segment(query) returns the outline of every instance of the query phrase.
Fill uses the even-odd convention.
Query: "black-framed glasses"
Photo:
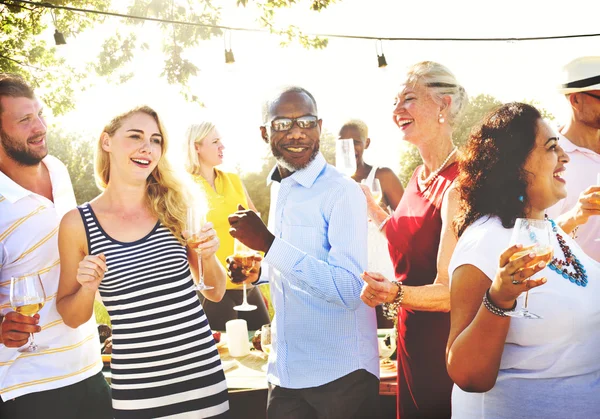
[[[274,119],[271,123],[271,127],[274,131],[278,132],[289,131],[292,127],[295,122],[299,128],[304,129],[309,129],[317,127],[318,117],[313,115],[307,115],[296,118],[280,118]]]
[[[600,96],[587,92],[580,92],[586,95],[594,98],[600,100]]]

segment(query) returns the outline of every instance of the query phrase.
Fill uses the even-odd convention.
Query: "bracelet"
[[[384,316],[388,319],[396,321],[398,314],[398,310],[402,303],[404,297],[405,291],[400,282],[396,281],[390,281],[398,287],[398,291],[397,295],[394,300],[390,303],[385,303],[382,305],[383,311]]]
[[[578,235],[577,237],[577,232],[579,228],[579,225],[578,225],[571,231],[570,235],[572,239],[577,239]]]
[[[378,230],[381,231],[383,231],[382,230],[390,219],[391,219],[392,215],[391,214],[387,216],[378,227]]]
[[[483,304],[485,308],[493,314],[499,316],[504,317],[508,317],[507,313],[515,310],[517,304],[516,299],[512,308],[508,309],[501,308],[495,305],[491,300],[489,296],[489,288],[485,294],[483,298]]]

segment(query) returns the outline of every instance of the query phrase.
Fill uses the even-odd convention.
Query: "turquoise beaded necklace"
[[[553,220],[548,219],[552,226],[552,229],[558,239],[559,245],[564,255],[565,260],[559,260],[558,258],[554,257],[548,266],[554,271],[559,274],[564,278],[577,285],[582,287],[586,287],[588,283],[588,278],[587,273],[583,265],[579,260],[572,252],[570,248],[566,243],[564,239],[558,232],[556,224]],[[575,272],[573,273],[569,272],[567,267],[572,266]]]

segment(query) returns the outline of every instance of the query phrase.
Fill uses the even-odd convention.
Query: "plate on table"
[[[381,359],[380,362],[380,379],[383,380],[395,378],[397,375],[396,361],[388,359]]]

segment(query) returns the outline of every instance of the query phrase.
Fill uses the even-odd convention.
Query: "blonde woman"
[[[202,293],[208,298],[218,302],[225,291],[225,272],[214,255],[220,243],[209,222],[202,229],[203,242],[195,250],[185,245],[184,234],[187,199],[166,158],[167,136],[156,112],[147,107],[139,107],[116,117],[104,129],[99,140],[95,159],[97,184],[103,191],[97,198],[66,214],[59,228],[59,247],[61,262],[60,283],[57,298],[57,308],[67,326],[76,327],[92,317],[94,296],[98,290],[110,315],[113,328],[113,349],[111,362],[113,410],[115,418],[144,417],[159,417],[179,414],[183,417],[222,418],[228,414],[227,387],[218,352],[202,307],[195,293],[192,277],[197,275],[196,251],[201,253],[206,281],[215,288]]]
[[[223,160],[225,147],[222,141],[221,136],[215,125],[210,122],[204,122],[197,124],[193,124],[188,127],[186,134],[187,152],[186,169],[208,200],[209,208],[206,219],[213,224],[221,243],[217,257],[224,267],[228,266],[226,258],[233,254],[234,240],[229,233],[230,226],[228,222],[228,216],[238,210],[238,204],[256,211],[254,206],[240,178],[235,174],[222,171],[216,168]],[[212,328],[216,330],[224,330],[226,322],[231,319],[242,318],[247,320],[249,330],[259,330],[261,326],[270,322],[269,315],[260,290],[255,287],[248,288],[248,303],[257,306],[257,310],[246,312],[233,310],[233,306],[241,305],[243,297],[242,285],[233,283],[228,277],[227,290],[222,300],[217,303],[206,300],[202,303]]]

